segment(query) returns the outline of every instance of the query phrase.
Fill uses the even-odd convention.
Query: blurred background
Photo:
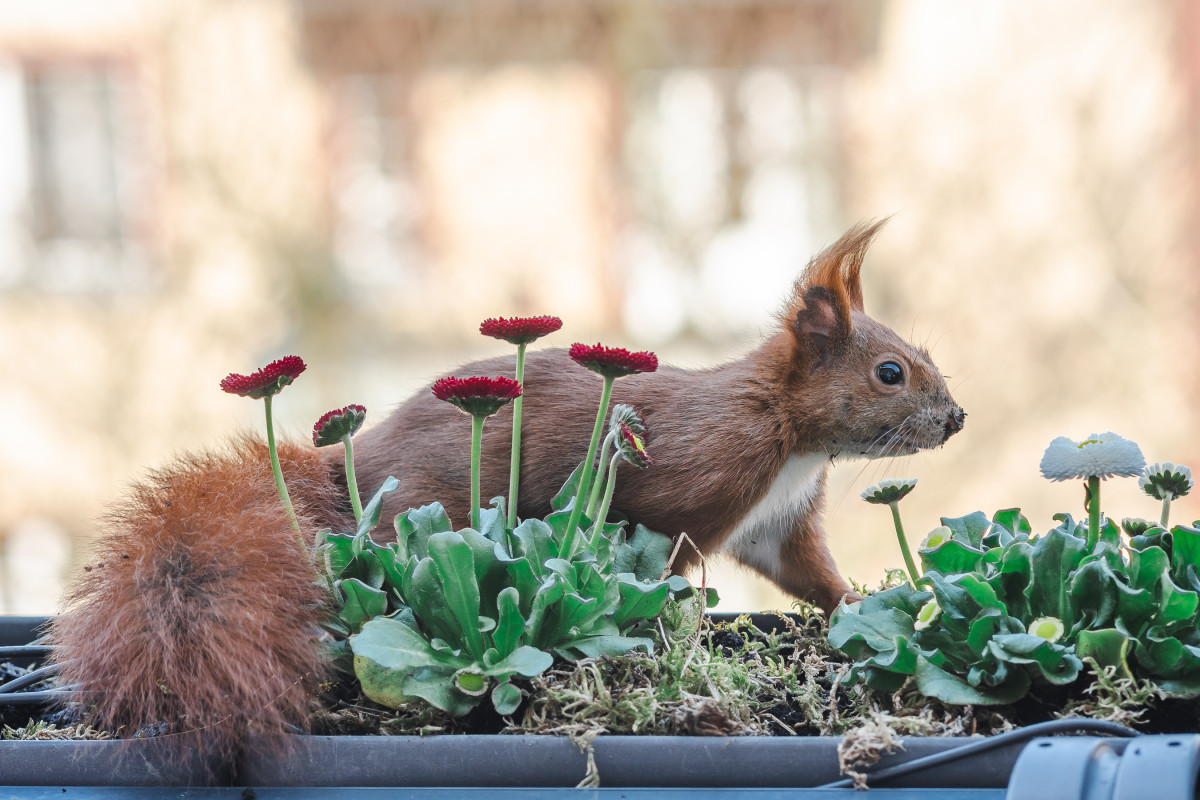
[[[278,429],[302,440],[322,411],[359,401],[377,422],[395,404],[467,359],[510,350],[476,333],[484,317],[555,313],[567,322],[544,346],[596,341],[658,352],[665,361],[697,367],[740,356],[772,330],[773,315],[808,258],[856,221],[895,214],[866,261],[867,312],[931,350],[970,420],[944,449],[894,461],[841,463],[832,471],[826,527],[842,572],[871,585],[900,562],[887,511],[861,502],[858,492],[885,476],[921,480],[902,510],[914,544],[943,516],[1021,505],[1041,531],[1058,510],[1082,514],[1082,489],[1041,480],[1037,463],[1051,438],[1112,430],[1140,443],[1147,458],[1200,466],[1200,126],[1200,5],[1188,1],[1058,0],[1043,3],[925,0],[0,0],[0,613],[52,613],[64,579],[83,563],[100,514],[132,482],[181,451],[218,445],[235,430],[261,431],[261,405],[221,393],[217,381],[295,352],[310,368],[275,406]],[[729,611],[788,606],[788,600],[733,565],[717,563],[711,576]],[[1111,515],[1155,517],[1159,507],[1126,478],[1105,485],[1103,506]],[[1174,521],[1200,518],[1197,493],[1175,504]]]

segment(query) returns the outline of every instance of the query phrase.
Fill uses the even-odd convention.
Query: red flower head
[[[465,378],[446,377],[435,382],[432,387],[432,392],[438,399],[451,403],[463,411],[474,416],[489,416],[494,414],[502,407],[522,394],[521,385],[515,380],[505,377],[482,377],[476,376]]]
[[[618,450],[623,458],[630,463],[640,468],[645,469],[651,465],[652,460],[646,451],[644,442],[638,432],[627,423],[622,421],[620,428],[620,435],[616,441]]]
[[[269,364],[251,375],[230,374],[220,382],[220,386],[223,391],[241,396],[262,399],[279,393],[306,369],[306,365],[299,356],[287,356]]]
[[[631,352],[622,348],[609,348],[598,344],[591,346],[577,343],[570,346],[569,355],[574,361],[585,367],[606,377],[615,378],[637,373],[653,372],[657,370],[658,360],[654,353],[648,352]]]
[[[563,323],[560,318],[552,316],[538,316],[525,318],[498,318],[485,320],[480,326],[480,333],[493,338],[502,339],[514,345],[526,345],[560,329]]]
[[[315,423],[313,430],[313,442],[315,446],[321,447],[339,443],[347,436],[353,436],[361,427],[365,418],[366,410],[363,405],[353,404],[340,409],[333,410],[326,413]]]

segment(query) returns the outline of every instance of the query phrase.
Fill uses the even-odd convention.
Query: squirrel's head
[[[868,247],[885,220],[855,227],[812,260],[796,284],[783,318],[788,354],[785,400],[789,419],[795,421],[798,447],[847,456],[884,457],[909,454],[939,445],[963,427],[965,412],[953,400],[943,378],[928,352],[901,339],[894,331],[865,315],[859,274]]]

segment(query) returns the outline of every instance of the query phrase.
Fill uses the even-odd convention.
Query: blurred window
[[[115,64],[64,62],[32,65],[0,64],[0,287],[69,292],[108,292],[141,286],[147,274],[145,244],[140,230],[145,201],[140,165],[143,131],[139,129],[132,75]]]
[[[624,228],[621,245],[627,283],[623,317],[628,330],[644,342],[665,341],[689,331],[714,339],[754,335],[766,324],[813,252],[837,233],[839,225],[839,165],[833,77],[819,70],[793,70],[764,67],[734,70],[674,69],[641,73],[630,83],[623,156],[632,194],[632,219]]]
[[[421,259],[418,225],[418,197],[413,183],[406,114],[405,83],[389,75],[356,75],[340,79],[333,89],[337,115],[337,153],[332,188],[336,211],[335,246],[337,260],[350,287],[367,289],[401,285],[416,272]]]

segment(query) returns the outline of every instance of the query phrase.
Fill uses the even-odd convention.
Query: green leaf
[[[1101,558],[1084,562],[1071,576],[1068,588],[1071,608],[1078,609],[1078,617],[1058,617],[1072,629],[1085,628],[1100,628],[1109,626],[1115,618],[1118,610],[1118,579],[1107,562]]]
[[[529,678],[537,676],[552,666],[553,658],[550,654],[542,650],[528,646],[520,646],[506,657],[486,668],[482,673],[488,676],[505,679],[514,674]]]
[[[437,502],[415,509],[411,509],[397,516],[395,520],[395,526],[399,551],[405,560],[415,554],[420,560],[428,556],[427,540],[434,533],[454,530],[442,506]]]
[[[457,622],[460,634],[457,640],[463,643],[468,653],[476,660],[481,659],[484,649],[483,639],[479,629],[480,603],[479,588],[476,582],[474,559],[471,548],[460,534],[448,531],[432,534],[427,541],[430,556],[438,571],[444,600]]]
[[[514,552],[514,556],[521,556],[527,560],[532,572],[540,580],[548,574],[544,563],[558,555],[558,547],[553,538],[554,532],[551,526],[541,520],[530,519],[522,522],[513,532],[513,536],[519,545],[520,553]]]
[[[658,580],[666,568],[673,540],[668,537],[651,530],[640,524],[635,527],[632,537],[625,543],[615,549],[613,571],[617,573],[633,573],[638,580]]]
[[[318,550],[324,561],[325,569],[331,579],[336,580],[342,577],[354,560],[357,553],[353,535],[329,533],[325,537]]]
[[[499,610],[496,629],[492,632],[492,641],[501,658],[506,657],[515,650],[523,638],[525,621],[520,611],[519,604],[519,595],[517,589],[513,587],[505,587],[497,597],[497,605]]]
[[[966,516],[957,518],[941,518],[941,524],[951,528],[954,539],[975,549],[982,549],[982,539],[990,524],[985,514],[981,512],[975,512]]]
[[[491,696],[493,704],[497,713],[503,716],[507,716],[513,714],[519,706],[521,701],[521,691],[508,682],[497,683],[493,690]]]
[[[1200,528],[1177,525],[1171,530],[1173,575],[1180,584],[1186,582],[1187,566],[1200,567]]]
[[[968,546],[956,539],[949,539],[937,547],[930,549],[922,549],[918,551],[924,571],[935,570],[947,575],[957,573],[969,572],[976,569],[984,555],[984,550]]]
[[[469,659],[434,649],[422,635],[407,625],[388,617],[376,617],[368,622],[356,636],[351,637],[350,644],[355,655],[368,659],[388,669],[413,669],[419,667],[442,667],[455,671],[471,665]]]
[[[526,640],[538,647],[546,647],[545,635],[553,633],[553,625],[547,625],[550,610],[552,606],[560,601],[564,593],[562,579],[559,575],[552,574],[543,581],[533,598],[531,608],[526,618],[525,629]]]
[[[504,506],[505,502],[503,497],[496,497],[491,500],[491,507],[479,510],[480,521],[478,533],[493,542],[503,542],[507,530]]]
[[[384,497],[398,487],[398,479],[389,475],[368,503],[362,510],[362,516],[357,527],[357,533],[365,535],[378,524],[381,514]]]
[[[345,598],[337,617],[347,625],[351,632],[357,631],[367,620],[385,613],[387,608],[387,596],[383,591],[374,588],[354,578],[348,578],[335,583],[338,595]]]
[[[1195,617],[1200,598],[1196,593],[1176,586],[1169,574],[1164,573],[1160,578],[1161,586],[1158,611],[1154,618],[1156,624],[1167,626],[1177,623],[1188,621]]]
[[[997,511],[994,515],[992,519],[994,523],[1002,526],[1014,535],[1024,534],[1029,535],[1032,531],[1032,527],[1029,521],[1021,512],[1019,508],[1011,508]]]
[[[1097,630],[1086,630],[1079,633],[1076,643],[1076,654],[1081,658],[1093,658],[1100,667],[1116,666],[1127,668],[1127,658],[1131,643],[1130,638],[1119,630],[1110,628]]]
[[[648,654],[653,654],[654,644],[652,639],[633,636],[605,635],[580,636],[556,648],[556,652],[569,659],[593,658],[622,655],[638,648],[642,649]]]
[[[463,647],[461,627],[457,617],[447,604],[439,573],[432,557],[427,556],[418,562],[412,571],[409,589],[405,592],[405,599],[412,608],[423,630],[432,637],[455,643],[456,647]]]
[[[1084,540],[1065,532],[1062,528],[1056,528],[1041,538],[1033,545],[1031,582],[1026,592],[1029,601],[1031,616],[1054,616],[1065,621],[1074,619],[1067,590],[1072,572],[1078,567],[1085,556],[1087,548]]]
[[[551,501],[551,506],[554,511],[561,511],[570,510],[572,506],[572,502],[576,496],[583,468],[582,461],[570,475],[557,494]]]
[[[938,667],[923,656],[918,656],[915,671],[918,688],[927,696],[957,705],[995,705],[1012,703],[1024,696],[1028,690],[1030,683],[1029,676],[1023,671],[1015,670],[1008,672],[1008,677],[1001,685],[973,687],[962,679]]]
[[[642,583],[635,580],[627,573],[622,573],[617,576],[620,595],[620,604],[614,616],[614,621],[619,629],[624,630],[636,622],[656,616],[664,607],[669,595],[669,585],[664,581],[653,583]]]
[[[911,637],[913,632],[913,618],[898,608],[884,608],[872,613],[844,613],[841,608],[833,615],[828,636],[829,643],[853,657],[859,659],[896,648],[896,639]]]

